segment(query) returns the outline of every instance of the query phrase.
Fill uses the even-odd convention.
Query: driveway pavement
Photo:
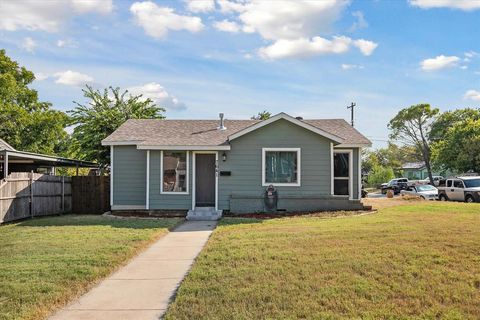
[[[216,225],[216,221],[189,221],[184,223],[155,243],[142,253],[133,259],[126,265],[80,298],[52,316],[49,320],[104,320],[108,319],[123,320],[159,319],[164,313],[171,299],[182,280],[188,272],[194,260],[203,248]]]

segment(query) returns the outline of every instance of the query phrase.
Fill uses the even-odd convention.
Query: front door
[[[196,207],[215,207],[215,188],[216,154],[195,154],[195,203]]]

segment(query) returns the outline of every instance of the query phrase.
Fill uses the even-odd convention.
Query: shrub
[[[395,178],[395,176],[392,168],[388,167],[384,167],[379,165],[375,165],[369,174],[368,179],[367,181],[370,186],[376,186],[382,183],[387,182],[390,180]]]

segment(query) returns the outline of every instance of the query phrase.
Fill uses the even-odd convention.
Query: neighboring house
[[[426,167],[425,162],[409,162],[402,165],[403,177],[412,180],[423,180],[428,178],[428,171]],[[440,171],[433,171],[431,176],[439,176],[448,177],[454,175],[453,171],[447,170]]]
[[[17,150],[0,138],[0,179],[6,178],[9,173],[16,172],[28,172],[32,171],[36,173],[49,174],[55,174],[56,168],[59,167],[74,167],[78,168],[82,167],[93,168],[98,168],[97,164],[90,162],[42,154],[20,151]]]
[[[403,175],[404,178],[408,178],[410,180],[422,180],[427,178],[428,176],[428,172],[426,168],[425,162],[409,162],[402,165]]]
[[[128,120],[110,136],[103,140],[102,144],[111,148],[111,210],[198,210],[203,207],[235,213],[265,211],[265,189],[270,185],[274,185],[278,193],[277,211],[300,211],[342,209],[360,209],[361,182],[359,178],[361,170],[360,149],[371,145],[370,141],[342,119],[331,119],[305,120],[280,113],[267,120],[223,120],[223,114],[219,120]]]

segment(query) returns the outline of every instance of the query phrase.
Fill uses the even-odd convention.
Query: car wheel
[[[387,190],[386,189],[382,189],[381,192],[384,196],[387,192]]]
[[[448,200],[446,196],[442,194],[439,196],[439,200],[442,201],[447,201]]]
[[[474,196],[468,195],[465,197],[465,202],[470,203],[474,203],[475,201],[473,197]]]

